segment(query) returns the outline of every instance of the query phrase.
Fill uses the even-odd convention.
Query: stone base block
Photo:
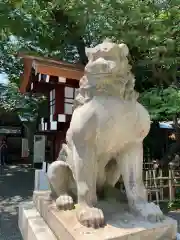
[[[37,211],[32,202],[28,202],[30,203],[26,203],[20,204],[19,209],[19,222],[18,222],[21,233],[24,240],[57,240],[57,239],[52,232],[43,219]]]
[[[54,202],[49,201],[47,196],[49,192],[44,192],[34,192],[33,200],[36,207],[40,214],[46,222],[58,240],[62,239],[66,240],[145,240],[175,240],[177,232],[177,222],[174,220],[168,217],[162,222],[155,223],[155,224],[148,222],[143,221],[142,219],[134,216],[128,212],[127,205],[125,206],[119,203],[105,202],[100,202],[100,206],[103,210],[105,216],[106,224],[104,228],[97,229],[87,228],[83,226],[77,221],[76,216],[76,210],[68,211],[59,211],[55,206]]]

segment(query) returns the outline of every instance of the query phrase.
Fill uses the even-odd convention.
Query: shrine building
[[[45,96],[47,100],[46,103],[45,110],[41,112],[37,122],[36,132],[34,138],[34,162],[36,163],[46,161],[50,162],[56,160],[62,143],[65,142],[65,136],[71,120],[73,103],[75,96],[75,91],[79,86],[79,79],[83,76],[84,72],[84,66],[77,64],[71,64],[46,58],[37,57],[23,54],[20,54],[21,59],[22,58],[24,66],[24,71],[21,77],[20,92],[25,94],[26,92],[33,93],[38,95],[40,94]]]

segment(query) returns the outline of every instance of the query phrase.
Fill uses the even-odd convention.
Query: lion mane
[[[128,61],[129,50],[126,44],[114,44],[108,39],[101,44],[100,44],[94,48],[86,48],[86,54],[88,57],[88,63],[85,68],[84,76],[80,80],[79,85],[79,89],[76,90],[76,96],[74,102],[74,110],[89,101],[95,96],[101,95],[102,96],[114,96],[119,98],[123,100],[136,101],[139,95],[134,89],[135,83],[135,78],[131,71],[131,66]],[[97,74],[91,73],[91,67],[95,61],[103,62],[99,64],[99,71]],[[106,65],[108,69],[109,67],[109,72],[103,73],[100,68]],[[109,66],[110,64],[116,66],[116,71],[112,75],[112,71]],[[103,56],[96,60],[96,55]],[[115,56],[114,51],[118,52]],[[111,58],[111,61],[107,60]]]

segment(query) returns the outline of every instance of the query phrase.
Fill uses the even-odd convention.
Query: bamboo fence
[[[154,163],[144,163],[143,169],[143,173],[144,183],[147,190],[148,200],[156,202],[158,204],[162,202],[169,202],[176,200],[176,194],[179,188],[180,191],[180,168],[176,166],[171,162],[169,165],[168,169],[161,169],[156,162],[152,162]]]

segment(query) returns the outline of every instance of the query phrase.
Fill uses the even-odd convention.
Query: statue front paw
[[[104,215],[101,209],[88,207],[80,207],[77,212],[77,217],[79,221],[82,225],[87,226],[85,227],[99,228],[104,226]]]
[[[56,206],[61,210],[72,210],[74,207],[74,202],[72,197],[68,195],[60,195],[56,200]]]
[[[149,221],[152,222],[156,222],[163,221],[165,218],[163,214],[158,205],[155,204],[151,202],[152,203],[145,202],[147,203],[137,203],[132,206],[133,210],[134,211],[139,215],[141,215],[144,219]]]

